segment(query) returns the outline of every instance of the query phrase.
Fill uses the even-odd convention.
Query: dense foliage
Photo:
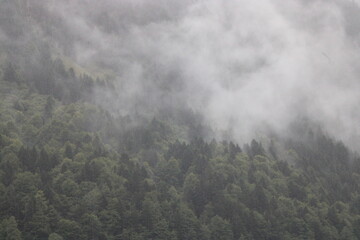
[[[202,129],[191,112],[183,112],[187,121],[173,121],[168,117],[148,118],[139,116],[114,116],[91,100],[92,89],[97,86],[107,87],[107,83],[94,80],[88,76],[76,76],[72,69],[66,71],[60,59],[53,60],[50,56],[43,55],[47,60],[35,73],[48,73],[34,78],[11,62],[3,65],[0,89],[0,239],[81,239],[175,239],[181,240],[192,239],[228,240],[237,239],[360,239],[360,162],[342,143],[334,141],[319,131],[312,131],[310,127],[298,125],[297,134],[301,137],[289,140],[277,138],[260,142],[254,140],[248,145],[241,147],[230,141],[206,141],[202,139]],[[184,136],[190,136],[187,142]]]
[[[295,123],[289,138],[272,136],[241,146],[231,141],[212,140],[198,115],[187,109],[157,109],[153,115],[139,113],[121,114],[108,111],[111,102],[98,102],[94,96],[95,92],[104,89],[109,94],[114,88],[111,78],[102,78],[86,71],[56,52],[59,48],[70,56],[75,47],[63,24],[41,12],[41,2],[33,1],[31,9],[26,1],[6,1],[1,1],[0,16],[1,37],[7,36],[6,41],[0,41],[0,240],[36,239],[41,240],[100,240],[104,239],[115,240],[238,240],[265,239],[269,240],[288,239],[339,239],[343,240],[360,239],[360,160],[341,143],[329,138],[312,124],[302,121]]]

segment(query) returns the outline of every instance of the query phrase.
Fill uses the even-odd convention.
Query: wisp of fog
[[[61,34],[65,34],[71,43],[71,56],[84,66],[97,66],[114,71],[117,86],[115,95],[99,89],[96,96],[100,101],[111,98],[111,111],[122,113],[131,112],[134,108],[150,111],[164,105],[171,107],[185,106],[203,115],[209,125],[219,132],[231,130],[233,137],[240,141],[248,139],[258,132],[269,128],[278,132],[284,131],[290,123],[302,116],[319,123],[329,134],[349,143],[360,137],[359,119],[360,115],[360,53],[359,49],[360,31],[360,9],[358,1],[344,0],[292,0],[288,1],[272,0],[247,1],[243,0],[187,0],[183,1],[169,0],[111,0],[95,1],[91,0],[57,1],[43,0],[43,7],[49,14],[63,23]]]

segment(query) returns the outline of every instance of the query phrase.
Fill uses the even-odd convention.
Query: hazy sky
[[[360,9],[357,1],[343,0],[259,0],[255,1],[241,0],[151,0],[77,0],[43,1],[44,5],[52,18],[56,18],[64,26],[58,31],[65,31],[72,44],[72,56],[82,65],[100,65],[105,68],[111,68],[117,75],[119,87],[116,94],[111,96],[112,106],[120,112],[126,112],[134,109],[135,105],[158,106],[165,103],[171,106],[185,105],[202,113],[213,128],[220,130],[232,129],[235,138],[242,140],[247,139],[266,126],[281,131],[296,118],[303,116],[320,122],[329,133],[346,141],[359,136],[360,70],[359,40],[360,28]]]

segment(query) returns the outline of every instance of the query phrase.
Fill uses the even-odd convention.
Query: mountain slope
[[[0,7],[0,239],[99,240],[105,239],[139,240],[143,239],[172,240],[317,239],[360,239],[360,158],[341,142],[331,137],[315,123],[308,120],[300,120],[289,127],[288,134],[269,133],[242,146],[231,138],[232,134],[220,134],[209,126],[204,112],[199,113],[183,99],[197,93],[199,103],[209,100],[203,82],[189,92],[181,92],[189,86],[182,82],[183,72],[189,74],[191,80],[199,73],[190,66],[177,69],[179,59],[175,58],[170,65],[161,66],[173,52],[154,60],[141,51],[131,54],[120,47],[122,55],[127,56],[126,63],[112,66],[119,59],[112,55],[98,53],[98,58],[88,61],[95,64],[94,70],[82,61],[92,46],[85,37],[67,26],[68,22],[46,8],[50,2],[43,6],[41,1],[25,0],[14,1],[2,0]],[[136,35],[137,31],[127,29],[132,20],[145,29],[156,26],[157,20],[181,17],[168,15],[165,8],[157,15],[145,14],[145,21],[141,16],[125,13],[119,18],[125,22],[120,28],[114,23],[116,16],[98,13],[83,22],[76,18],[74,26],[119,37],[121,32]],[[268,64],[259,57],[253,65],[261,68]],[[120,42],[135,49],[125,36]],[[244,69],[248,75],[253,71],[251,64]],[[249,94],[254,101],[262,97],[258,94]],[[232,84],[223,83],[226,94]],[[239,114],[252,107],[243,109],[235,105]],[[240,114],[232,120],[242,123]],[[85,4],[79,0],[73,6]],[[104,56],[115,57],[108,61]],[[84,14],[79,7],[78,15]],[[108,46],[118,45],[116,41]]]
[[[187,142],[175,140],[193,126],[182,125],[163,117],[149,119],[133,116],[114,117],[100,106],[88,101],[88,94],[78,95],[76,99],[60,98],[54,92],[39,88],[23,73],[15,71],[12,75],[21,80],[7,79],[4,73],[1,81],[0,172],[0,205],[1,227],[0,233],[3,238],[26,239],[213,239],[356,239],[360,237],[357,230],[360,223],[359,206],[359,185],[360,169],[359,160],[341,144],[320,133],[288,140],[274,138],[267,150],[255,140],[242,148],[232,142],[203,141],[200,137]],[[72,85],[63,85],[64,92],[73,92]]]

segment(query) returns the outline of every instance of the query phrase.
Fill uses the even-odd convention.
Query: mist
[[[246,1],[196,0],[177,1],[153,0],[57,1],[26,1],[30,14],[42,29],[42,36],[50,40],[53,48],[85,67],[110,70],[115,79],[115,90],[97,89],[94,97],[114,114],[125,114],[137,112],[153,114],[160,108],[188,108],[202,116],[206,124],[212,127],[220,139],[225,131],[239,142],[246,141],[269,129],[276,132],[286,134],[289,124],[300,118],[306,118],[320,124],[325,131],[355,148],[354,142],[359,139],[360,91],[360,50],[360,9],[358,1],[323,1],[293,0],[289,1],[271,0]]]

